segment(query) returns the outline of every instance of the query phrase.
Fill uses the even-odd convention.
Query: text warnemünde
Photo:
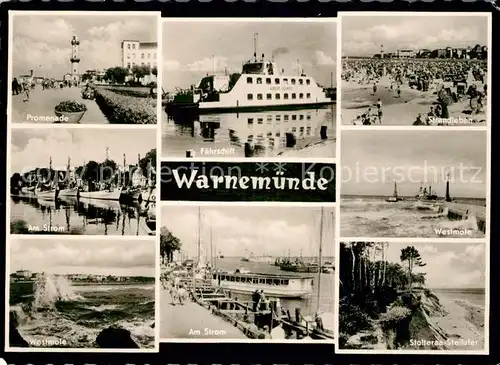
[[[315,172],[306,172],[307,177],[303,179],[295,178],[289,178],[281,176],[283,172],[277,172],[275,177],[239,176],[234,176],[198,175],[198,170],[191,170],[189,174],[181,176],[177,170],[173,170],[172,173],[179,188],[185,187],[190,188],[194,184],[197,189],[215,189],[219,188],[232,189],[237,189],[272,190],[270,189],[282,190],[286,189],[293,190],[317,190],[327,190],[329,181],[325,178],[315,179]]]

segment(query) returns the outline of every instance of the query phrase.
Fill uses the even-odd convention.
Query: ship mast
[[[258,33],[254,33],[254,59],[256,63],[257,61],[257,47],[258,37]]]
[[[395,180],[394,182],[394,194],[393,192],[394,197],[398,198],[397,197],[398,195],[397,192],[397,184]]]
[[[319,257],[318,268],[319,266],[318,275],[318,282],[317,303],[317,311],[318,313],[320,307],[321,289],[320,291],[321,286],[321,282],[322,262],[322,249],[323,229],[323,221],[324,209],[322,206],[321,211],[320,231],[319,244]]]

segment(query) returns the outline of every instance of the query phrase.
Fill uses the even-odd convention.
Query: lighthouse
[[[78,81],[79,79],[78,68],[80,60],[79,53],[79,45],[80,43],[76,35],[74,35],[71,41],[71,55],[70,59],[71,65],[71,76],[74,81]]]

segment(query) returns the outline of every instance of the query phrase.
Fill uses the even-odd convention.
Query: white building
[[[157,64],[158,42],[142,42],[135,40],[123,40],[121,46],[121,51],[122,67],[130,70],[135,66],[148,66],[150,69],[157,68]],[[142,84],[147,84],[151,82],[156,82],[156,75],[151,74],[144,77],[140,80]]]
[[[401,49],[403,50],[398,50],[397,53],[398,58],[412,58],[416,57],[416,52],[413,50],[409,50]]]

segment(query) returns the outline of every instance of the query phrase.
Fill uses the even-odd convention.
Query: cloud
[[[325,52],[318,50],[315,53],[315,64],[321,66],[333,66],[336,64],[336,60],[332,57],[328,55]]]
[[[363,17],[361,22],[358,17],[345,17],[342,22],[342,43],[343,55],[351,56],[360,55],[371,55],[380,52],[382,46],[385,52],[394,52],[398,49],[408,48],[417,50],[427,48],[434,49],[449,46],[456,47],[473,46],[478,43],[486,45],[487,33],[486,17],[473,16],[469,17],[445,16],[440,17],[436,16],[419,16],[410,18],[406,17],[387,16],[385,17]]]
[[[111,243],[107,241],[104,246],[102,242],[92,241],[78,242],[72,241],[52,241],[41,240],[36,242],[32,241],[13,240],[11,251],[12,272],[21,268],[34,271],[59,272],[71,272],[84,271],[89,273],[97,271],[102,272],[133,272],[137,270],[146,270],[154,272],[155,263],[155,246],[154,241],[137,241],[129,242],[123,241]]]
[[[121,65],[121,42],[126,39],[136,39],[140,41],[149,42],[157,40],[156,22],[151,22],[151,18],[143,17],[97,17],[63,16],[57,17],[40,15],[31,17],[23,16],[15,16],[13,24],[14,28],[13,37],[13,75],[25,74],[32,70],[38,75],[61,78],[63,74],[70,71],[71,39],[75,34],[80,40],[79,52],[81,61],[79,68],[80,73],[90,69],[104,69],[109,67]]]
[[[179,61],[173,60],[165,60],[163,64],[164,70],[168,71],[172,71],[179,70],[181,67],[181,65]]]
[[[290,249],[292,255],[298,255],[302,252],[304,256],[317,255],[319,236],[319,224],[312,224],[312,217],[305,217],[304,223],[291,222],[285,217],[274,216],[269,208],[261,208],[260,214],[251,207],[246,216],[244,208],[236,211],[229,209],[203,209],[201,223],[201,243],[205,252],[210,253],[210,240],[213,247],[227,256],[239,256],[244,254],[245,250],[252,252],[257,256],[266,254],[280,256]],[[162,214],[163,226],[167,227],[173,234],[181,240],[183,247],[189,254],[196,256],[198,236],[198,214],[195,208],[189,211],[176,209],[176,207],[163,208]],[[326,256],[333,255],[333,229],[325,226],[324,241],[324,252]],[[297,214],[304,214],[304,211],[298,211]]]
[[[225,70],[228,66],[228,58],[220,56],[215,56],[212,58],[207,57],[190,63],[184,67],[184,71],[199,72],[204,72],[221,71]]]

